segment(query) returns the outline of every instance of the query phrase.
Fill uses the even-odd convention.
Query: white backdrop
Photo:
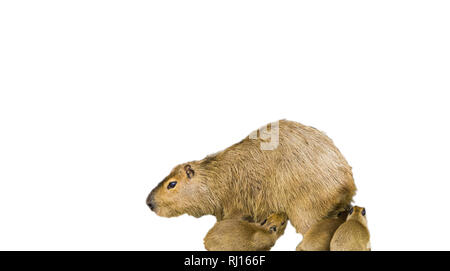
[[[449,177],[450,5],[448,1],[157,1],[91,1],[0,1],[0,250],[203,250],[203,237],[216,220],[212,217],[195,218],[186,216],[169,219],[155,216],[145,204],[146,195],[178,163],[201,158],[239,141],[253,130],[269,122],[284,118],[316,127],[330,136],[352,166],[358,190],[355,203],[366,207],[373,250],[450,250]],[[302,238],[289,225],[286,234],[280,238],[273,250],[293,250]]]

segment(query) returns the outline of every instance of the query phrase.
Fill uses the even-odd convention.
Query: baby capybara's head
[[[204,179],[198,174],[197,170],[198,164],[193,162],[176,166],[166,178],[162,181],[152,190],[147,199],[147,204],[158,216],[169,217],[178,216],[185,213],[195,216],[201,216],[211,211],[211,205],[209,204],[210,200],[209,190]]]
[[[364,207],[354,206],[349,210],[347,220],[351,219],[355,219],[357,220],[366,222],[367,221],[366,214],[366,210]]]

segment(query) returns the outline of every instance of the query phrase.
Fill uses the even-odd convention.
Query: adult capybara
[[[153,189],[147,199],[147,204],[157,215],[171,217],[187,213],[192,216],[215,215],[218,221],[230,218],[252,217],[254,221],[260,221],[274,213],[285,213],[298,232],[304,234],[311,225],[324,218],[337,214],[338,210],[348,207],[356,190],[350,166],[331,140],[323,133],[314,128],[290,121],[283,120],[270,124],[251,134],[240,142],[220,152],[208,156],[201,160],[189,162],[176,166],[168,176]]]

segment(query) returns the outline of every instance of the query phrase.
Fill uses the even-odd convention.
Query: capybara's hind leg
[[[305,222],[309,221],[313,221],[317,218],[317,214],[312,211],[303,210],[300,208],[295,209],[297,210],[292,211],[287,214],[291,223],[296,230],[296,232],[301,234],[304,235],[307,231],[311,225],[310,225]]]

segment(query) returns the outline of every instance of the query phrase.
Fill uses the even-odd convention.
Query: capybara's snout
[[[154,197],[154,191],[152,191],[148,196],[146,200],[146,203],[152,211],[154,211],[156,207],[156,205]]]

